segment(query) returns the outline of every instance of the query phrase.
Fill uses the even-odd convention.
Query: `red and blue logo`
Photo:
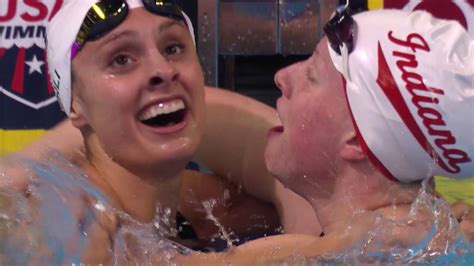
[[[0,128],[7,129],[25,129],[48,128],[54,125],[64,117],[58,106],[53,89],[49,81],[47,70],[45,42],[46,25],[62,5],[62,0],[39,1],[35,0],[1,0],[0,6]]]

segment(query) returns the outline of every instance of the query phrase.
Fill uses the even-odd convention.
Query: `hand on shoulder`
[[[456,202],[451,205],[451,208],[453,212],[453,213],[457,219],[460,224],[461,229],[463,232],[467,241],[470,242],[474,242],[474,205],[472,205],[462,202]]]

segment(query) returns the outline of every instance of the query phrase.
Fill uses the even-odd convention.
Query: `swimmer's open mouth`
[[[284,132],[284,127],[282,126],[276,126],[268,130],[267,135],[267,139],[271,138],[272,136],[279,135]]]
[[[280,133],[284,132],[284,127],[282,126],[277,126],[271,129],[274,130],[276,132],[280,132]]]
[[[175,125],[183,122],[186,114],[186,108],[184,102],[180,99],[170,101],[166,102],[158,103],[148,108],[140,114],[139,118],[142,123],[148,126],[155,127],[167,127]]]

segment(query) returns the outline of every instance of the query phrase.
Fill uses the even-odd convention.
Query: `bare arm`
[[[207,254],[197,253],[187,256],[179,257],[176,262],[180,265],[283,265],[287,264],[292,265],[301,265],[312,264],[304,260],[322,256],[328,253],[336,253],[351,245],[358,240],[359,235],[340,234],[342,235],[321,238],[307,235],[285,235],[273,236],[252,241],[223,253],[211,253]]]
[[[226,177],[232,182],[242,187],[247,193],[265,201],[273,203],[277,209],[285,232],[290,233],[320,234],[320,227],[311,206],[303,199],[291,191],[285,188],[267,172],[265,165],[263,155],[266,142],[265,137],[269,128],[279,124],[279,120],[274,109],[255,100],[226,90],[206,87],[207,122],[204,138],[196,156],[197,161],[207,167],[217,176]],[[57,150],[61,152],[69,159],[79,165],[84,159],[84,148],[80,132],[71,125],[69,121],[64,121],[48,132],[40,139],[20,152],[35,159],[41,159],[50,150]]]
[[[207,122],[205,135],[197,155],[197,161],[201,162],[219,176],[227,177],[234,183],[242,186],[247,193],[266,201],[271,202],[276,206],[285,232],[291,233],[319,235],[321,231],[318,221],[311,206],[303,199],[291,191],[283,187],[281,183],[269,174],[265,166],[264,153],[267,132],[270,128],[280,124],[280,122],[275,109],[250,98],[227,90],[212,88],[207,88],[206,94],[207,112]]]
[[[84,158],[85,150],[82,136],[78,130],[72,126],[69,120],[65,120],[50,130],[42,137],[23,149],[20,153],[34,159],[41,160],[49,151],[59,151],[70,160],[76,163],[80,163]]]
[[[297,255],[302,256],[315,257],[320,255],[329,250],[335,250],[339,248],[332,246],[338,242],[324,241],[316,237],[304,235],[279,235],[255,240],[243,245],[230,250],[224,253],[216,253],[202,254],[196,253],[189,256],[184,256],[177,259],[178,265],[270,265],[279,265],[285,259],[290,259]]]

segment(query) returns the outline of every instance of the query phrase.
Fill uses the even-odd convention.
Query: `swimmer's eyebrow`
[[[101,45],[105,45],[109,43],[117,40],[121,38],[130,37],[138,38],[138,33],[135,31],[130,30],[126,30],[121,32],[111,34],[105,38],[103,40]]]
[[[135,31],[131,30],[127,30],[120,32],[111,34],[103,39],[102,41],[102,45],[105,45],[109,43],[125,37],[130,37],[137,38],[139,34]],[[187,29],[185,25],[180,21],[175,20],[171,20],[164,23],[159,26],[158,30],[160,33],[167,30],[175,25],[177,25]]]

